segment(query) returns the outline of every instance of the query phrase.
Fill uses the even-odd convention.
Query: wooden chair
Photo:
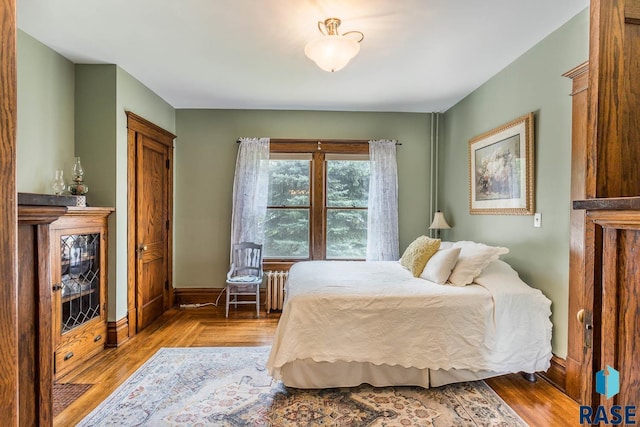
[[[228,273],[226,282],[227,286],[226,301],[226,317],[228,317],[230,303],[236,308],[238,304],[255,304],[257,317],[260,317],[260,286],[263,280],[262,259],[262,245],[249,242],[244,242],[233,245],[232,254],[232,262]],[[248,296],[255,298],[247,299]],[[240,295],[243,299],[239,299]]]

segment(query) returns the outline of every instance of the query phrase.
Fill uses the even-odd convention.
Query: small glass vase
[[[56,170],[55,173],[55,177],[51,185],[55,195],[62,195],[66,188],[65,182],[64,179],[63,170]]]

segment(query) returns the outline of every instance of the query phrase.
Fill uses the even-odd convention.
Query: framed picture
[[[534,113],[529,113],[481,135],[472,138],[469,142],[470,214],[478,214],[534,215],[534,138],[533,129]]]

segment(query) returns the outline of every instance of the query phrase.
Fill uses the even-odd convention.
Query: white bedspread
[[[287,363],[299,359],[330,362],[339,361],[394,365],[417,368],[486,370],[500,372],[534,372],[548,369],[551,356],[551,342],[550,302],[541,292],[528,286],[519,280],[506,284],[499,280],[496,284],[470,285],[463,287],[440,285],[413,276],[397,262],[364,262],[314,261],[297,263],[290,270],[285,304],[275,336],[267,367],[273,378],[281,379],[280,369]]]

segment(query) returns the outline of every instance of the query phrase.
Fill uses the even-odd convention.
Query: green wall
[[[399,140],[402,144],[398,149],[400,248],[401,252],[417,236],[426,233],[429,224],[428,211],[430,176],[430,114],[247,110],[176,110],[177,143],[175,200],[175,222],[174,287],[223,287],[229,261],[232,188],[237,150],[236,139],[241,136],[254,137],[321,139],[371,139],[386,138]]]
[[[88,203],[117,208],[110,220],[109,320],[118,320],[126,315],[127,134],[125,110],[131,111],[178,135],[175,157],[174,287],[223,287],[228,264],[232,186],[237,148],[236,139],[241,136],[268,136],[276,138],[349,138],[353,139],[394,138],[403,143],[398,149],[401,251],[429,226],[430,158],[431,114],[244,110],[176,110],[120,67],[113,65],[75,65],[25,33],[18,31],[18,191],[50,193],[49,186],[55,170],[63,168],[68,180],[74,154],[81,156],[89,188]],[[441,119],[439,205],[454,228],[442,236],[450,240],[470,239],[509,247],[512,251],[506,257],[532,286],[539,288],[553,301],[554,351],[560,357],[566,356],[568,283],[570,151],[570,80],[560,75],[588,58],[588,11],[585,10],[445,113]],[[468,215],[468,139],[531,111],[536,112],[536,211],[543,213],[542,228],[533,228],[531,216]]]
[[[81,157],[85,173],[85,180],[90,189],[86,199],[91,205],[115,207],[115,212],[109,217],[109,320],[119,320],[127,315],[127,196],[128,192],[127,169],[127,120],[125,111],[132,111],[171,132],[175,132],[175,109],[117,65],[78,65],[76,67],[76,94],[75,101],[76,113],[75,126],[76,130],[75,153]]]
[[[534,287],[541,289],[552,302],[554,331],[552,343],[554,354],[566,358],[567,340],[568,272],[570,195],[571,81],[561,75],[588,59],[589,14],[586,9],[531,49],[444,114],[440,148],[439,205],[454,228],[446,235],[453,240],[471,240],[509,247],[511,252],[504,257],[520,274],[523,279]],[[474,137],[529,112],[535,112],[535,150],[536,212],[542,213],[542,228],[533,228],[533,216],[469,215],[468,140]]]
[[[109,206],[114,207],[116,203],[114,192],[116,177],[116,171],[113,167],[116,163],[116,112],[115,108],[116,96],[116,65],[87,65],[77,64],[76,69],[76,107],[75,122],[76,136],[75,153],[80,156],[85,174],[84,179],[89,188],[87,195],[87,202],[94,206]]]
[[[74,64],[22,31],[18,29],[17,40],[17,182],[17,191],[22,192],[43,193],[52,194],[51,183],[57,169],[63,169],[66,180],[70,181],[74,154]]]
[[[90,65],[74,64],[19,29],[17,62],[18,82],[17,183],[19,192],[52,193],[50,186],[56,169],[64,169],[66,181],[70,181],[74,156],[80,156],[85,172],[85,181],[89,187],[87,198],[89,205],[116,207],[116,212],[110,216],[109,245],[109,321],[118,320],[126,316],[127,304],[127,128],[125,111],[129,110],[175,133],[175,109],[117,65]]]

